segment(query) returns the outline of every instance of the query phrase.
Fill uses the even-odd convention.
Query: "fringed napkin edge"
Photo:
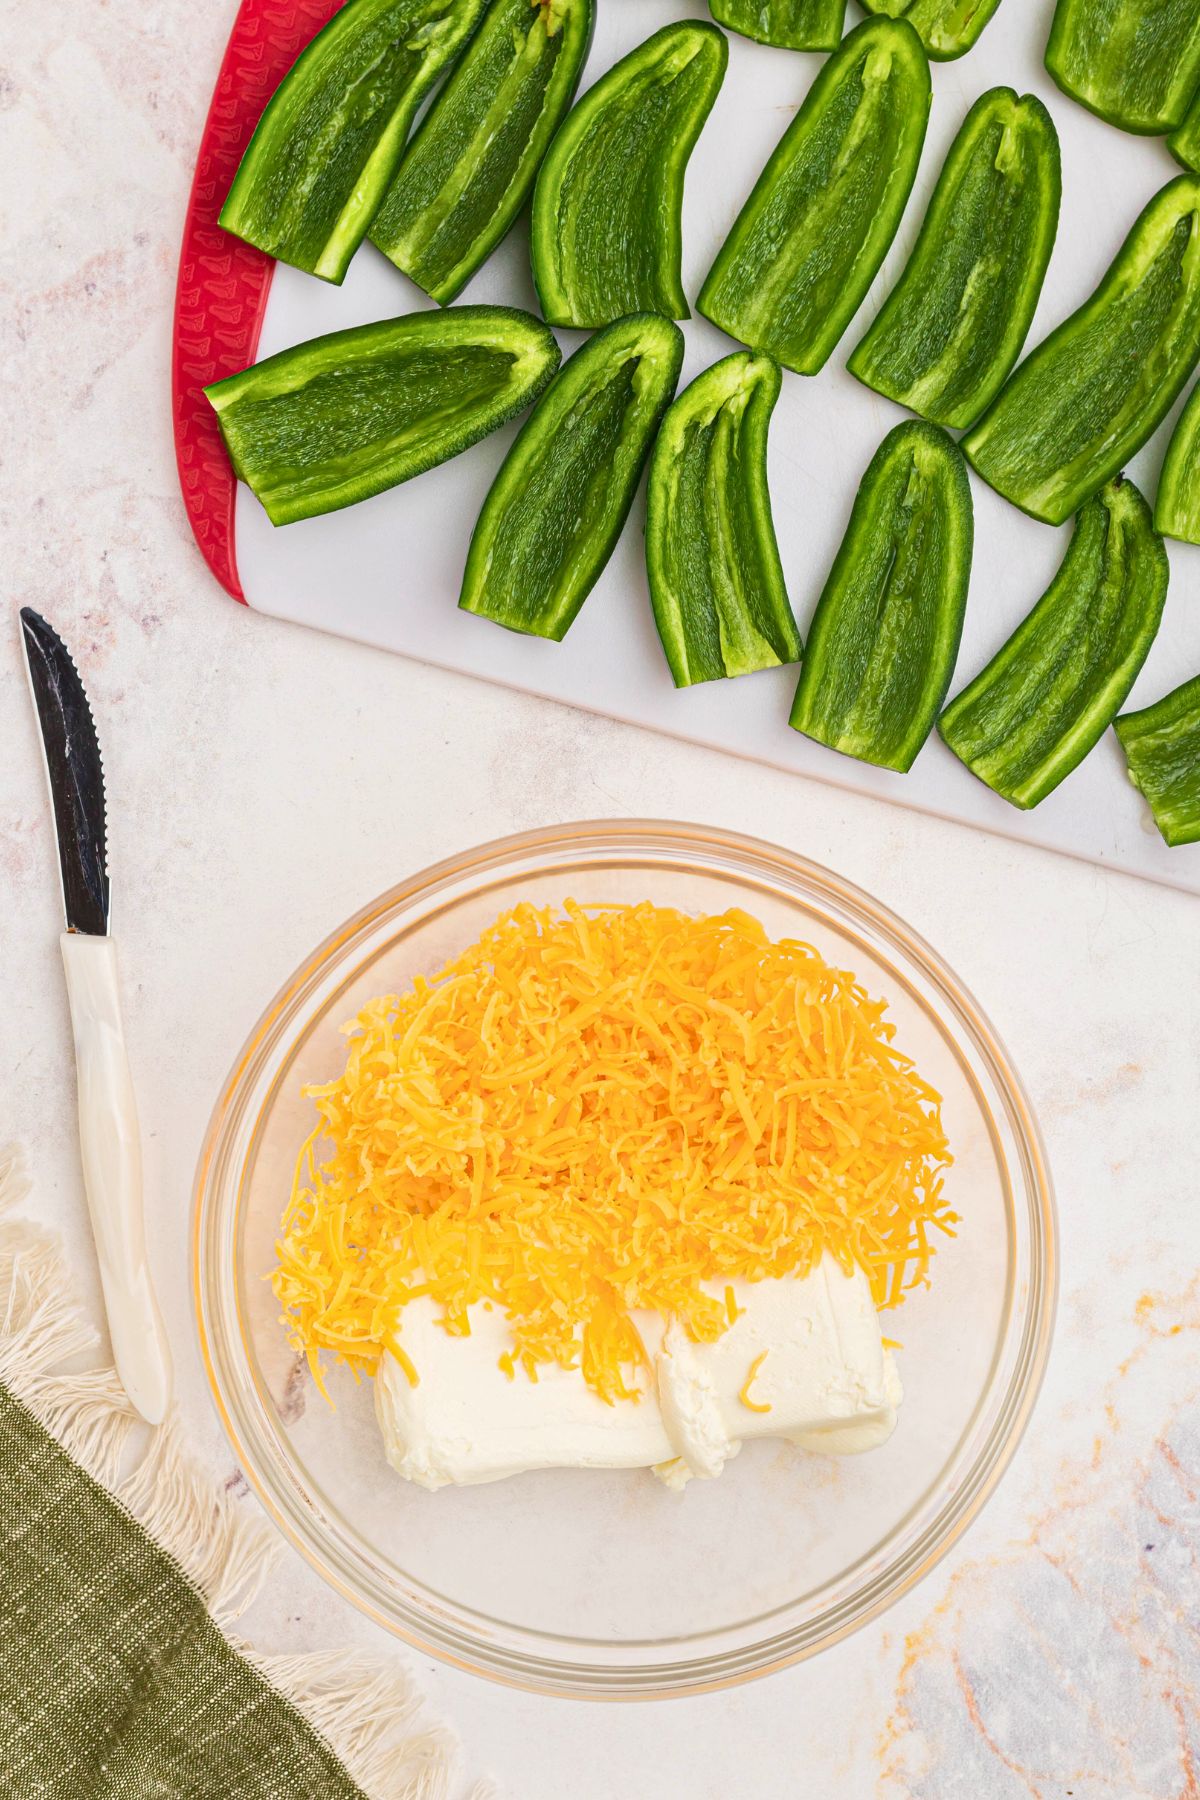
[[[365,1652],[265,1655],[230,1633],[229,1627],[256,1598],[283,1549],[265,1523],[242,1517],[233,1498],[217,1488],[191,1463],[183,1447],[177,1412],[155,1431],[131,1472],[127,1472],[133,1430],[145,1429],[111,1366],[63,1373],[60,1367],[96,1348],[97,1336],[83,1315],[55,1237],[17,1215],[32,1186],[25,1156],[17,1146],[0,1147],[0,1380],[82,1468],[131,1514],[199,1592],[212,1618],[234,1648],[321,1738],[370,1800],[445,1800],[457,1748],[450,1732],[422,1720],[423,1698],[404,1669],[389,1658]],[[493,1790],[485,1783],[471,1800],[487,1800]]]

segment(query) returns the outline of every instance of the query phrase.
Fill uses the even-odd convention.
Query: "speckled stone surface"
[[[1200,1111],[1200,905],[1187,897],[245,614],[215,590],[190,542],[176,488],[166,405],[173,268],[191,161],[230,9],[171,0],[64,0],[56,7],[5,5],[0,40],[3,445],[0,658],[0,955],[0,1138],[19,1133],[36,1153],[39,1212],[62,1232],[93,1305],[94,1269],[82,1212],[52,836],[18,652],[16,605],[37,604],[61,626],[80,660],[101,724],[111,791],[115,914],[144,1129],[150,1242],[178,1357],[181,1400],[193,1439],[216,1480],[244,1487],[207,1401],[190,1316],[187,1226],[193,1162],[215,1090],[257,1010],[311,944],[367,897],[435,858],[494,834],[578,816],[652,814],[729,825],[803,850],[872,890],[939,946],[991,1014],[1031,1089],[1048,1141],[1062,1217],[1062,1302],[1049,1376],[1029,1434],[997,1495],[954,1554],[882,1620],[814,1663],[721,1696],[610,1709],[530,1699],[420,1661],[421,1680],[463,1739],[463,1775],[488,1774],[520,1800],[610,1800],[614,1796],[852,1800],[1181,1800],[1200,1793],[1200,1211],[1195,1150]],[[371,1628],[289,1557],[251,1623],[266,1648],[377,1642]]]

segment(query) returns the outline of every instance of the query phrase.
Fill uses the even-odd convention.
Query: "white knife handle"
[[[81,1160],[116,1368],[132,1403],[147,1422],[158,1425],[165,1417],[171,1398],[171,1359],[163,1323],[153,1289],[145,1248],[140,1140],[135,1099],[124,1039],[117,980],[116,950],[111,938],[66,932],[60,939],[73,1027],[77,1073]]]

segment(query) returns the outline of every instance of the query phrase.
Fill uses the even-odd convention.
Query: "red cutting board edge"
[[[172,413],[178,471],[187,515],[199,549],[217,581],[233,598],[246,603],[237,567],[235,532],[236,480],[203,387],[250,365],[255,357],[275,265],[274,259],[221,229],[218,221],[221,206],[267,101],[296,58],[340,6],[341,0],[242,0],[222,62],[199,149],[182,241],[174,313],[172,360]]]

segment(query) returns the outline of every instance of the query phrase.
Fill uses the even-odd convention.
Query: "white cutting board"
[[[239,566],[248,602],[258,610],[904,804],[1200,892],[1200,844],[1168,850],[1131,785],[1113,732],[1036,812],[1019,813],[974,779],[934,735],[907,776],[878,770],[808,741],[786,725],[796,671],[784,669],[675,691],[650,616],[643,560],[641,495],[609,566],[562,645],[514,635],[455,607],[468,538],[484,494],[517,428],[512,425],[437,470],[348,510],[274,530],[248,490],[240,488],[236,523]],[[805,632],[864,469],[879,440],[905,414],[852,379],[843,364],[902,266],[949,145],[971,102],[988,87],[1002,84],[1041,95],[1057,124],[1063,152],[1063,205],[1057,242],[1029,342],[1034,343],[1090,293],[1143,204],[1178,170],[1161,140],[1136,138],[1111,128],[1059,93],[1041,66],[1052,0],[1004,0],[974,50],[957,62],[933,65],[934,102],[921,168],[900,232],[875,286],[823,373],[813,379],[786,373],[771,428],[769,482],[783,562],[797,619]],[[766,48],[729,34],[729,72],[689,165],[684,206],[684,282],[693,297],[737,210],[821,65],[819,56]],[[1065,551],[1070,526],[1055,530],[1024,517],[972,475],[976,530],[969,604],[953,694],[974,675],[1043,591]],[[432,305],[368,243],[358,254],[340,291],[282,265],[276,271],[260,345],[261,356],[327,331]],[[1146,704],[1200,669],[1200,548],[1170,543],[1171,580],[1164,622],[1128,705]],[[634,45],[672,19],[709,16],[698,0],[602,0],[584,87]],[[536,308],[523,221],[460,298]],[[683,383],[736,346],[702,319],[687,322]],[[1128,469],[1151,502],[1174,413]],[[583,334],[559,332],[565,356]]]

